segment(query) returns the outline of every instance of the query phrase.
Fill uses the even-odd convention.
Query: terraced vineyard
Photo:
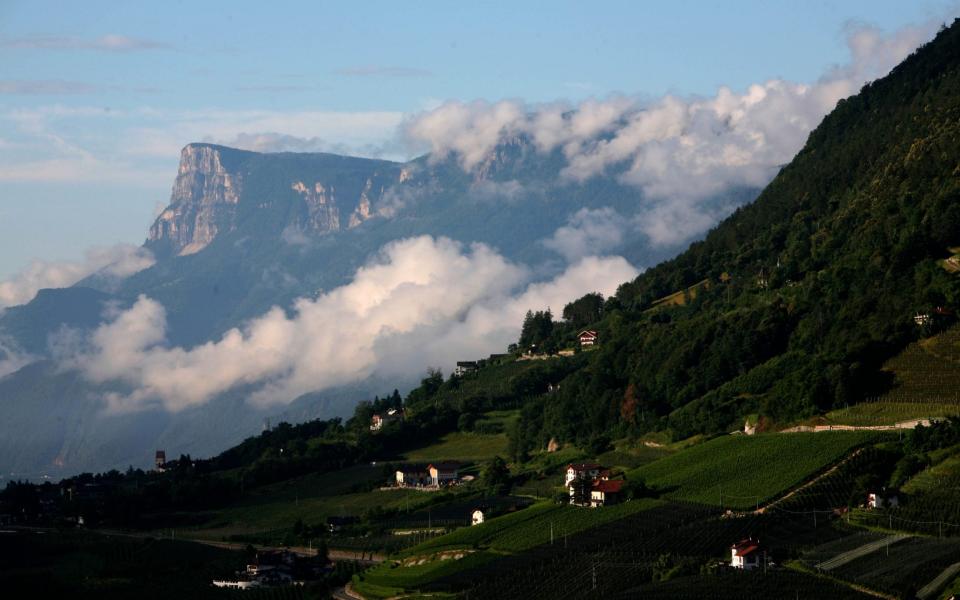
[[[765,600],[793,600],[797,598],[824,600],[866,600],[873,597],[843,585],[810,575],[781,570],[764,573],[759,571],[749,572],[729,572],[713,576],[693,576],[676,579],[663,584],[641,586],[619,595],[607,596],[613,599],[643,598],[647,600],[687,600],[745,598],[761,598]]]
[[[720,517],[719,511],[702,506],[671,503],[573,535],[561,541],[536,547],[521,554],[497,558],[483,565],[465,570],[436,582],[434,589],[448,591],[470,588],[470,598],[605,598],[652,581],[670,571],[676,576],[700,572],[701,566],[728,557],[730,543],[748,536],[759,536],[778,562],[797,555],[802,548],[850,534],[848,530],[822,519],[817,523],[802,516],[757,515],[735,518]],[[703,586],[721,585],[724,581],[708,575]],[[810,581],[810,591],[818,587],[816,581]],[[641,597],[648,597],[645,586]],[[821,597],[814,594],[804,597]]]
[[[891,424],[912,419],[947,416],[960,414],[960,326],[955,326],[939,334],[910,345],[899,355],[888,361],[882,368],[894,378],[894,387],[881,397],[840,410],[829,413],[826,418],[832,422],[863,426]]]
[[[475,569],[499,557],[527,551],[538,546],[562,543],[565,537],[661,506],[662,502],[655,500],[635,500],[616,506],[592,510],[545,502],[540,503],[515,513],[492,519],[478,526],[464,527],[444,536],[438,537],[405,551],[392,560],[370,570],[356,578],[356,586],[366,595],[379,598],[377,590],[389,590],[391,594],[400,589],[411,588],[419,589],[441,579],[455,577],[458,573]]]
[[[856,478],[869,469],[874,468],[877,462],[885,462],[891,466],[896,458],[875,447],[866,447],[855,452],[808,485],[803,486],[794,493],[770,506],[768,510],[792,512],[817,511],[828,514],[835,509],[847,507],[852,503],[856,505],[862,503],[864,499],[853,496],[859,489]]]
[[[933,538],[915,537],[889,546],[889,554],[886,548],[866,555],[833,570],[831,574],[842,579],[874,589],[907,598],[912,598],[920,588],[940,575],[944,569],[957,562],[960,555],[960,539],[942,540]]]
[[[753,508],[782,494],[847,456],[854,448],[878,440],[878,435],[871,432],[826,432],[820,433],[768,434],[750,436],[722,436],[629,472],[628,479],[641,478],[649,485],[661,490],[670,498],[742,510]]]
[[[425,543],[409,551],[410,554],[453,548],[483,547],[500,552],[518,552],[549,542],[552,536],[556,539],[632,515],[659,506],[662,502],[651,499],[641,499],[627,502],[619,505],[592,510],[549,502],[542,502],[524,510],[488,521],[478,526],[463,528]]]

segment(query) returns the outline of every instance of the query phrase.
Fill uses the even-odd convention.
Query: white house
[[[452,461],[447,461],[430,464],[427,468],[429,475],[431,484],[437,487],[454,483],[458,480],[458,475],[459,463]]]
[[[762,551],[760,547],[759,541],[752,538],[748,538],[740,541],[731,546],[731,558],[730,567],[740,569],[747,571],[752,570],[762,565]]]
[[[471,525],[478,525],[484,522],[486,509],[480,507],[473,510],[471,517]]]

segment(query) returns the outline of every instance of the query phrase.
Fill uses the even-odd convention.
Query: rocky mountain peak
[[[177,255],[185,255],[197,252],[207,246],[221,230],[234,228],[236,211],[231,208],[238,203],[242,187],[242,178],[236,170],[242,161],[255,153],[207,144],[190,144],[182,149],[178,172],[172,191],[169,205],[158,217],[150,229],[148,242],[166,241]]]

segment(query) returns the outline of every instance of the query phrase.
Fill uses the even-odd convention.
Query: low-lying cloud
[[[36,359],[29,354],[21,351],[16,344],[16,343],[4,336],[0,336],[0,378],[17,371]]]
[[[582,208],[569,218],[567,224],[557,229],[552,236],[543,242],[545,246],[563,256],[569,263],[583,257],[604,254],[620,246],[622,243],[629,224],[617,211],[609,207],[597,209]]]
[[[35,260],[8,280],[0,282],[0,308],[23,304],[32,300],[40,289],[68,287],[87,277],[96,273],[108,278],[121,279],[154,265],[154,258],[152,253],[144,248],[127,244],[119,244],[108,247],[96,247],[87,251],[83,260],[77,261],[55,261]]]
[[[550,281],[531,283],[528,269],[510,262],[484,244],[465,245],[448,239],[423,236],[389,243],[376,258],[356,272],[352,282],[313,299],[299,298],[289,312],[278,307],[213,341],[188,349],[165,345],[166,319],[163,305],[145,296],[93,332],[85,350],[64,361],[66,367],[78,368],[92,382],[121,381],[135,389],[129,394],[110,394],[106,399],[111,411],[129,411],[157,405],[173,412],[203,403],[239,385],[256,385],[249,401],[259,406],[287,403],[303,394],[375,376],[409,376],[421,372],[427,364],[451,367],[454,360],[474,358],[503,349],[516,338],[526,309],[551,306],[555,309],[589,291],[611,294],[619,284],[638,274],[622,257],[584,258]]]
[[[839,100],[857,92],[863,84],[886,73],[935,32],[936,21],[886,34],[872,27],[852,26],[846,36],[851,58],[849,65],[833,67],[813,85],[776,79],[749,86],[743,93],[722,86],[712,98],[665,97],[651,102],[617,95],[605,100],[590,99],[577,105],[562,103],[531,105],[518,101],[452,101],[409,119],[404,128],[405,137],[416,147],[429,151],[435,160],[453,156],[465,170],[475,169],[505,138],[527,138],[540,153],[560,151],[565,158],[563,177],[580,182],[605,174],[642,189],[648,204],[637,211],[647,224],[643,229],[653,244],[674,244],[705,230],[717,220],[700,202],[737,188],[760,188],[800,150],[808,135]]]

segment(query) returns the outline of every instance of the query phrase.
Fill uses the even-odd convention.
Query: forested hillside
[[[745,415],[760,414],[762,424],[795,420],[882,393],[891,382],[878,371],[881,364],[913,341],[950,324],[960,300],[960,279],[940,264],[960,239],[960,28],[955,22],[885,77],[864,87],[860,94],[841,102],[810,136],[804,148],[753,203],[738,210],[687,251],[626,283],[603,305],[603,317],[590,326],[599,331],[601,343],[585,366],[565,378],[558,392],[525,405],[515,437],[519,453],[543,447],[552,436],[568,442],[668,428],[679,436],[738,427]],[[665,303],[650,310],[656,300],[705,280],[684,302]],[[913,320],[917,313],[931,316],[922,326]],[[569,338],[570,328],[561,323],[555,331]]]

